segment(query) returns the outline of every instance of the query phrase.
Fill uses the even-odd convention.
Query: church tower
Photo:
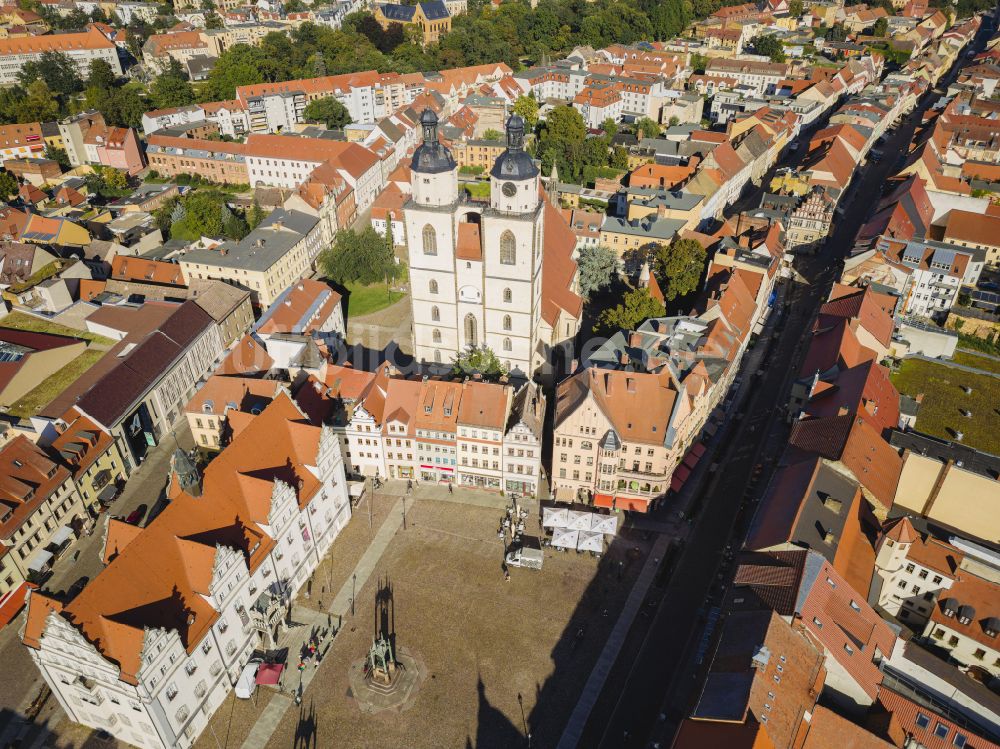
[[[530,377],[541,361],[538,343],[541,304],[543,213],[538,170],[524,149],[524,121],[515,114],[507,122],[507,147],[490,172],[490,204],[469,200],[458,188],[457,167],[448,149],[438,141],[436,114],[426,109],[421,116],[423,140],[412,158],[412,198],[403,208],[410,273],[415,358],[426,363],[446,365],[471,346],[489,346],[516,376]]]

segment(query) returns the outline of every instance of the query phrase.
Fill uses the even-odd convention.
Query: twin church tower
[[[418,361],[447,365],[470,346],[488,346],[514,374],[530,378],[545,358],[539,343],[544,225],[538,170],[524,148],[524,120],[513,114],[506,125],[507,148],[490,171],[490,204],[470,201],[459,187],[458,168],[449,150],[438,141],[438,118],[429,108],[420,115],[423,141],[412,157],[412,196],[403,208],[410,277],[415,356]]]

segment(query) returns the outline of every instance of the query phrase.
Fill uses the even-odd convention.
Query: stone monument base
[[[398,648],[396,655],[397,666],[390,682],[384,683],[372,678],[367,678],[364,671],[366,660],[363,658],[353,662],[349,668],[349,695],[354,698],[361,712],[371,714],[387,710],[404,711],[414,704],[421,683],[426,676],[426,668],[420,659],[405,648]]]

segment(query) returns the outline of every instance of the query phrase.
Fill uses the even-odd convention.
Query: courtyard
[[[405,530],[400,523],[369,578],[358,580],[353,617],[348,613],[298,705],[291,705],[267,743],[268,747],[318,746],[503,747],[526,745],[526,732],[531,731],[533,745],[555,745],[653,542],[642,534],[625,530],[602,557],[546,550],[543,570],[512,568],[509,583],[501,571],[502,547],[496,533],[505,499],[476,492],[457,492],[450,500],[407,499]],[[419,660],[424,675],[414,698],[406,709],[367,714],[350,694],[348,670],[369,652],[378,616],[398,647]],[[321,607],[323,597],[351,582],[354,565],[382,524],[398,522],[399,497],[377,496],[370,512],[365,499],[313,578],[312,596],[301,595],[295,605],[301,609]],[[275,692],[259,689],[258,704],[228,697],[196,744],[203,748],[240,746],[254,729],[253,723]],[[283,687],[288,695],[299,686],[292,656]],[[536,514],[528,517],[527,533],[537,532]]]

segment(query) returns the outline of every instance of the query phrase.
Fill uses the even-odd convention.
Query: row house
[[[222,184],[249,184],[249,174],[247,169],[245,144],[169,136],[160,134],[148,135],[146,154],[149,166],[163,176],[172,177],[182,174],[199,174],[210,181]]]
[[[584,89],[573,98],[573,105],[581,114],[588,128],[593,129],[600,129],[605,120],[610,119],[615,122],[619,121],[624,111],[622,97],[616,87],[610,84],[592,85]]]
[[[53,559],[79,531],[89,528],[97,512],[97,498],[92,496],[85,502],[81,496],[69,468],[22,435],[18,435],[0,449],[0,563],[0,624],[6,624],[22,605],[28,589],[44,582]]]
[[[541,477],[541,446],[545,399],[538,385],[529,383],[516,390],[511,386],[471,380],[460,382],[431,379],[409,379],[398,376],[387,364],[372,373],[326,364],[320,376],[311,378],[295,395],[304,409],[330,422],[340,439],[350,470],[360,475],[458,485],[536,495]]]
[[[959,571],[964,559],[963,553],[951,544],[917,532],[909,518],[904,515],[885,524],[879,537],[870,598],[877,602],[879,609],[915,630],[922,632],[936,606],[936,602],[949,591],[959,578]]]
[[[314,216],[292,210],[276,209],[255,229],[240,241],[231,240],[209,247],[198,247],[187,250],[178,260],[186,279],[214,279],[224,281],[250,291],[254,303],[261,307],[270,306],[288,287],[314,272],[316,259],[323,247],[319,220]]]
[[[59,705],[73,721],[146,749],[188,748],[194,744],[228,694],[255,649],[273,648],[284,627],[289,607],[349,519],[350,507],[340,450],[332,430],[310,424],[285,392],[259,413],[207,468],[202,478],[191,466],[172,475],[167,507],[145,528],[110,522],[105,544],[106,565],[71,602],[33,592],[21,638]]]
[[[585,71],[556,68],[531,68],[515,74],[514,78],[525,91],[533,94],[536,100],[543,101],[550,99],[556,99],[566,101],[571,101],[586,88],[588,75]]]
[[[310,173],[309,177],[286,199],[283,205],[284,209],[299,211],[316,217],[319,221],[322,243],[326,246],[332,245],[338,231],[354,224],[357,214],[354,189],[343,177],[332,162],[324,162]],[[384,190],[379,196],[383,195],[389,190]]]
[[[944,317],[956,302],[962,285],[976,286],[987,259],[987,250],[927,240],[896,240],[882,237],[875,241],[875,247],[893,261],[910,270],[910,284],[900,310],[904,314],[934,319]]]
[[[596,506],[646,512],[671,489],[678,490],[690,471],[690,466],[681,467],[682,460],[696,461],[700,454],[695,443],[710,414],[728,391],[754,326],[763,312],[776,275],[732,267],[713,269],[707,298],[698,305],[700,316],[650,319],[630,333],[619,332],[586,359],[581,370],[560,384],[557,390],[551,482],[556,498],[565,501],[589,500]]]
[[[353,190],[357,210],[362,211],[372,204],[386,182],[378,157],[370,150],[358,144],[324,139],[279,135],[254,135],[247,139],[245,154],[250,186],[271,186],[294,190],[307,180],[317,167],[329,162]]]
[[[783,63],[762,62],[757,60],[735,58],[713,58],[706,67],[705,74],[708,78],[718,78],[733,79],[740,84],[750,87],[756,96],[763,96],[773,92],[780,81],[786,78],[788,74],[788,66]]]
[[[23,66],[29,62],[37,61],[46,53],[58,53],[66,55],[70,59],[81,78],[85,78],[89,73],[90,63],[94,60],[102,60],[108,63],[117,77],[123,74],[117,47],[102,34],[93,28],[83,32],[66,32],[32,36],[0,38],[0,59],[4,60],[0,68],[0,85],[8,86],[17,83],[19,74]]]

